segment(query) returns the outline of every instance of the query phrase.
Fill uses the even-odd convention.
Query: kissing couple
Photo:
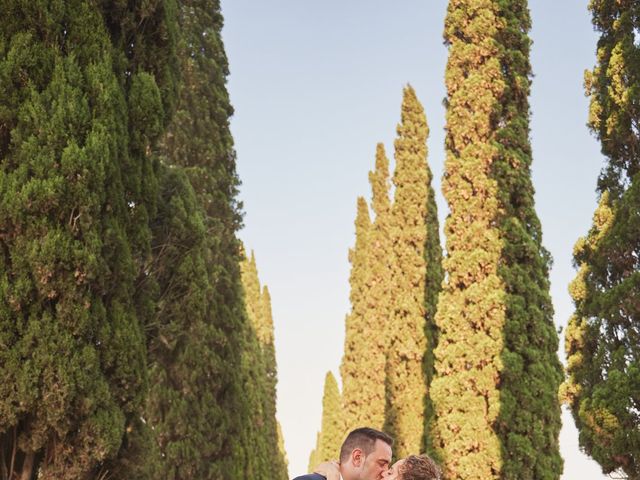
[[[411,455],[397,461],[391,466],[393,439],[385,433],[371,428],[364,427],[353,430],[349,433],[341,446],[339,462],[325,462],[316,467],[314,473],[297,477],[293,480],[437,480],[441,480],[441,471],[434,461],[426,455]]]

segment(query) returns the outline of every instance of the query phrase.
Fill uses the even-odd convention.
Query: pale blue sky
[[[245,211],[245,229],[239,234],[249,249],[255,250],[261,281],[269,286],[272,295],[278,366],[278,416],[283,428],[292,477],[305,472],[320,423],[322,390],[325,371],[338,372],[344,341],[344,318],[349,309],[347,250],[353,245],[356,197],[370,196],[366,173],[373,167],[376,142],[383,141],[390,154],[399,117],[402,87],[411,82],[425,108],[431,130],[428,146],[441,223],[446,215],[446,205],[439,189],[444,157],[444,74],[447,52],[442,40],[446,0],[271,0],[221,0],[226,24],[223,33],[231,71],[229,90],[236,113],[232,121]],[[598,144],[585,127],[588,103],[583,93],[583,71],[593,65],[597,36],[592,28],[586,0],[530,0],[533,22],[532,142],[534,155],[533,172],[537,209],[543,225],[544,243],[555,258],[551,278],[557,325],[564,326],[573,308],[566,287],[574,275],[570,254],[575,240],[588,231],[596,200],[595,183],[603,161]],[[597,465],[578,451],[577,433],[568,414],[560,440],[565,463],[564,479],[604,479]]]

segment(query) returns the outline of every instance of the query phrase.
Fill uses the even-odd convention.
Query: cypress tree
[[[387,344],[386,331],[390,310],[390,297],[391,253],[389,226],[390,205],[389,192],[389,163],[382,144],[377,144],[375,170],[369,173],[369,179],[372,189],[372,206],[376,220],[371,224],[366,203],[362,198],[358,202],[358,218],[356,222],[356,247],[350,254],[352,265],[351,281],[353,310],[347,321],[347,335],[346,344],[353,350],[348,353],[346,347],[342,370],[345,432],[364,425],[379,429],[384,425],[385,405],[385,368]]]
[[[368,256],[369,240],[371,229],[371,222],[368,206],[364,198],[359,197],[357,201],[357,211],[355,223],[355,230],[356,240],[354,248],[349,251],[349,260],[351,264],[350,283],[350,299],[352,308],[345,320],[345,346],[340,370],[343,387],[342,397],[343,405],[342,409],[345,432],[364,425],[371,420],[367,405],[362,399],[371,397],[367,393],[372,387],[372,383],[368,377],[374,373],[367,363],[371,350],[377,348],[374,343],[378,341],[367,322],[368,304],[370,300],[368,288],[370,275],[370,262]]]
[[[526,1],[468,0],[450,2],[445,23],[445,39],[450,49],[446,75],[447,101],[446,173],[442,187],[451,211],[445,227],[448,256],[444,263],[447,277],[436,317],[439,336],[435,356],[436,376],[430,389],[436,415],[433,443],[451,478],[524,478],[549,479],[558,478],[563,468],[557,445],[561,418],[556,394],[562,376],[557,354],[557,336],[553,324],[548,279],[549,255],[541,245],[541,229],[534,208],[530,171],[529,118],[528,96],[530,87],[529,38],[530,19]]]
[[[320,441],[320,433],[318,430],[316,437],[316,442],[315,447],[311,452],[309,458],[308,471],[311,473],[320,462],[318,460],[319,455],[317,454],[319,453],[318,448]]]
[[[331,372],[327,372],[325,379],[322,406],[322,414],[321,429],[317,437],[316,448],[311,452],[309,463],[309,471],[312,471],[319,463],[331,460],[338,460],[340,447],[344,438],[344,430],[341,417],[341,398],[336,379]]]
[[[158,289],[157,279],[152,274],[157,265],[153,251],[154,241],[152,235],[158,232],[158,211],[168,212],[166,208],[157,205],[167,197],[160,190],[159,181],[166,178],[157,150],[157,143],[173,115],[177,98],[179,68],[176,51],[177,39],[177,17],[175,0],[155,0],[151,2],[109,3],[100,7],[113,44],[113,67],[122,88],[126,92],[128,125],[122,125],[127,135],[127,153],[121,159],[121,179],[128,212],[127,232],[136,275],[134,294],[136,313],[147,334],[147,347],[153,348],[153,336],[149,334],[157,329]],[[122,445],[116,457],[103,464],[101,474],[132,479],[153,479],[157,460],[160,456],[153,433],[145,419],[148,415],[141,409],[130,416]]]
[[[285,447],[284,441],[284,437],[282,431],[281,424],[277,421],[278,443],[278,447],[279,451],[284,463],[285,472],[288,472],[288,459]]]
[[[0,31],[0,159],[0,326],[3,348],[0,352],[0,477],[5,478],[93,478],[101,473],[101,463],[117,455],[140,414],[147,385],[143,329],[137,311],[134,289],[143,242],[150,237],[148,223],[133,221],[147,207],[129,196],[131,186],[145,183],[144,172],[131,168],[129,129],[149,139],[159,132],[155,128],[163,114],[153,78],[140,76],[133,103],[118,72],[108,23],[94,5],[81,0],[54,4],[34,1],[28,5],[3,2],[3,27]],[[134,104],[147,111],[146,124],[135,123],[132,112]]]
[[[372,191],[371,207],[375,215],[368,241],[367,250],[370,274],[368,280],[366,297],[367,299],[366,324],[369,331],[367,342],[361,358],[366,377],[361,379],[360,392],[360,426],[365,425],[380,429],[384,426],[386,405],[385,376],[386,357],[388,346],[388,327],[393,308],[391,294],[392,269],[394,264],[394,259],[391,241],[391,214],[389,162],[382,144],[378,144],[376,149],[375,170],[368,173]]]
[[[640,354],[637,324],[640,317],[640,244],[637,239],[640,228],[640,166],[638,130],[639,113],[637,109],[640,93],[640,52],[636,39],[640,18],[640,7],[628,2],[592,1],[589,6],[595,27],[600,33],[597,52],[597,65],[585,78],[586,89],[591,98],[589,126],[600,140],[607,162],[598,181],[599,203],[588,235],[577,242],[574,251],[574,261],[579,270],[569,289],[575,304],[575,312],[569,321],[565,342],[568,378],[564,386],[564,397],[570,407],[579,431],[580,446],[599,463],[605,473],[619,472],[630,479],[640,479],[640,421],[637,414],[640,403]]]
[[[273,479],[277,478],[286,479],[287,474],[284,454],[280,451],[279,442],[278,424],[276,418],[276,394],[277,374],[270,292],[266,286],[261,288],[259,280],[255,256],[252,251],[251,257],[242,262],[241,267],[247,312],[252,328],[248,330],[250,338],[246,339],[249,345],[256,345],[252,351],[253,357],[248,357],[249,369],[255,373],[254,380],[258,386],[256,399],[257,403],[253,409],[257,415],[253,422],[259,429],[256,433],[257,446],[262,452],[262,462],[260,475]]]
[[[401,115],[401,121],[397,128],[397,138],[395,142],[394,202],[391,211],[391,236],[393,257],[392,292],[393,304],[388,331],[389,348],[386,367],[387,403],[386,421],[388,430],[396,438],[395,451],[397,456],[404,456],[420,451],[424,441],[425,398],[427,394],[429,376],[425,375],[425,352],[431,351],[434,338],[427,339],[427,332],[433,332],[433,315],[442,277],[441,250],[439,240],[437,214],[431,182],[431,174],[427,161],[427,147],[428,127],[424,111],[411,86],[404,88]]]
[[[258,456],[253,454],[254,448],[264,444],[259,427],[246,420],[260,414],[260,375],[254,362],[259,348],[246,312],[240,273],[241,249],[236,233],[241,224],[241,208],[236,198],[239,181],[235,169],[235,154],[228,120],[233,112],[226,89],[228,65],[221,37],[223,20],[218,1],[186,0],[179,3],[178,18],[180,38],[177,50],[180,60],[181,86],[175,112],[158,150],[167,163],[184,171],[193,189],[202,214],[205,231],[204,262],[208,284],[199,319],[184,319],[203,326],[202,330],[183,328],[179,355],[164,350],[162,336],[157,336],[152,341],[166,357],[168,363],[160,365],[152,379],[155,386],[148,415],[155,432],[164,432],[165,442],[160,445],[162,453],[177,452],[172,461],[163,462],[159,478],[166,478],[177,472],[186,477],[239,479],[248,478],[268,478],[263,450]],[[190,411],[185,415],[180,406],[170,400],[187,388],[197,400],[186,406]],[[171,318],[159,316],[158,324],[170,323]],[[178,382],[162,371],[177,372]],[[178,287],[160,283],[160,290]],[[203,452],[196,450],[192,440],[199,442]],[[182,441],[192,446],[187,450],[181,450]]]
[[[277,385],[277,367],[274,338],[274,328],[271,303],[271,296],[268,288],[265,284],[262,289],[261,303],[263,311],[261,327],[257,327],[257,334],[261,347],[266,369],[265,415],[268,429],[267,441],[269,448],[268,457],[271,468],[271,478],[281,478],[285,480],[288,478],[288,463],[281,429],[276,417]]]

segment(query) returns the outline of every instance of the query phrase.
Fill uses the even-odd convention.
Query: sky
[[[225,24],[223,38],[231,70],[228,87],[235,113],[231,124],[236,146],[245,224],[240,236],[247,248],[255,252],[261,283],[268,285],[272,298],[278,368],[278,418],[282,426],[291,477],[304,473],[320,426],[323,381],[329,369],[338,377],[344,339],[344,319],[349,310],[348,251],[354,244],[354,222],[358,195],[369,199],[368,171],[373,169],[376,143],[383,142],[391,156],[404,85],[411,83],[425,108],[430,130],[428,160],[432,170],[441,226],[446,218],[447,206],[440,189],[444,160],[444,76],[447,54],[442,38],[446,0],[261,0],[221,0]],[[594,66],[597,35],[592,26],[586,0],[530,0],[533,82],[531,98],[532,173],[537,211],[543,226],[543,244],[552,253],[551,288],[557,326],[564,328],[573,308],[566,288],[575,275],[571,257],[574,242],[588,231],[596,204],[595,181],[604,161],[598,143],[586,126],[588,102],[583,89],[584,70]],[[597,464],[579,451],[577,433],[570,414],[564,413],[560,444],[565,463],[563,479],[605,479]]]

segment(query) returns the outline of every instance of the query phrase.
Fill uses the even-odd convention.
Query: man
[[[392,456],[392,446],[393,440],[383,432],[370,428],[357,428],[348,434],[340,449],[340,459],[339,472],[343,480],[381,480],[389,468]],[[315,473],[297,477],[293,480],[325,480],[324,476]]]

